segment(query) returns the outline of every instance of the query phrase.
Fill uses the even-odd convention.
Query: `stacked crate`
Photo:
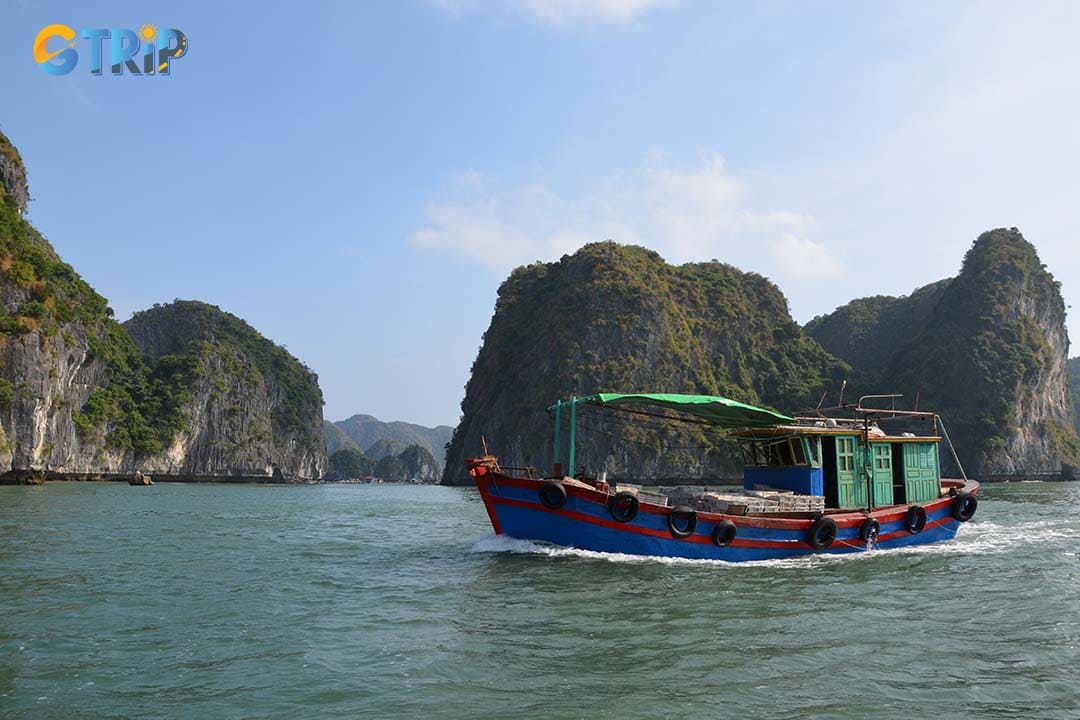
[[[745,495],[704,492],[698,500],[697,509],[707,512],[738,515],[749,513],[755,513],[768,512],[768,500]]]
[[[825,496],[817,496],[796,494],[791,491],[757,490],[751,490],[746,493],[751,496],[766,500],[771,506],[775,505],[775,509],[766,510],[768,512],[823,512],[825,508]]]
[[[636,496],[641,503],[647,503],[662,506],[668,506],[669,502],[669,497],[664,494],[655,493],[643,491],[640,486],[626,483],[618,483],[615,489],[618,492],[627,492]]]
[[[783,513],[787,512],[820,513],[825,511],[825,498],[821,496],[800,495],[790,491],[766,490],[762,489],[746,491],[741,493],[727,493],[708,491],[694,485],[663,488],[666,498],[675,506],[688,506],[700,511],[714,513],[734,515],[743,515],[749,513]],[[639,497],[642,501],[653,502],[652,497],[661,497],[638,492]],[[619,485],[621,491],[629,486]],[[660,502],[662,506],[668,502]]]

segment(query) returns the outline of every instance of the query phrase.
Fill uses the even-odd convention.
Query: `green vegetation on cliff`
[[[555,263],[538,263],[516,269],[500,287],[494,315],[467,386],[462,418],[447,456],[446,482],[461,480],[464,458],[479,452],[482,436],[509,462],[549,467],[551,460],[551,427],[543,409],[557,398],[601,392],[662,391],[722,395],[745,402],[794,410],[814,405],[823,389],[839,383],[849,369],[810,339],[791,318],[785,296],[766,278],[716,262],[669,266],[655,251],[606,241],[589,245]],[[649,425],[606,418],[593,423],[595,455],[581,457],[586,464],[608,463],[609,472],[633,476],[672,477],[692,466],[697,476],[733,471],[730,452],[693,427],[657,433]],[[631,442],[618,451],[606,436],[615,434]]]
[[[373,473],[374,467],[374,462],[360,451],[354,448],[345,447],[337,450],[330,454],[328,468],[325,479],[331,481],[336,481],[365,478]]]
[[[108,382],[92,392],[83,408],[73,413],[73,419],[83,439],[94,439],[105,427],[109,428],[106,443],[114,449],[131,450],[140,455],[157,453],[167,447],[188,418],[182,408],[190,396],[186,387],[195,371],[194,363],[187,359],[173,358],[151,369],[144,362],[138,349],[121,326],[111,320],[102,324],[99,335],[90,334],[87,362],[99,357],[106,362]]]
[[[932,310],[952,281],[947,279],[919,288],[907,297],[876,296],[854,300],[828,315],[815,318],[805,326],[806,332],[832,354],[844,359],[853,366],[853,371],[860,380],[864,374],[881,373],[882,354],[908,342],[924,330],[932,315]],[[879,382],[888,382],[888,378],[868,377],[865,384],[875,385]]]
[[[362,452],[359,446],[334,423],[328,420],[324,420],[324,438],[326,445],[327,455],[332,457],[339,449],[349,449]]]
[[[271,415],[274,433],[283,437],[299,437],[303,444],[312,449],[323,446],[321,424],[312,426],[312,417],[320,417],[323,400],[316,375],[284,349],[263,336],[243,320],[215,306],[200,302],[177,300],[167,305],[157,305],[133,315],[123,326],[141,348],[146,362],[153,365],[155,377],[167,388],[169,380],[192,380],[194,375],[210,375],[206,379],[222,393],[239,378],[249,383],[263,382],[273,390]]]
[[[398,482],[430,483],[438,481],[438,474],[433,456],[427,449],[419,445],[410,445],[395,453],[388,453],[377,459],[353,448],[341,448],[330,455],[329,466],[325,479],[331,481],[360,479],[371,476],[389,481]]]

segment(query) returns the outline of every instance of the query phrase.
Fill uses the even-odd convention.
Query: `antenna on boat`
[[[827,388],[823,393],[815,409],[815,413],[821,415],[820,410],[826,398],[827,394]]]
[[[488,447],[486,441],[486,439],[482,434],[481,440],[482,444],[483,456],[489,456]]]
[[[839,396],[838,407],[843,407],[843,397],[845,389],[847,384],[846,378],[842,383]]]

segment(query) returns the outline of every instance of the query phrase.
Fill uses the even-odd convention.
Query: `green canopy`
[[[793,418],[779,413],[718,396],[675,394],[623,394],[601,393],[582,399],[588,402],[602,406],[618,408],[657,407],[673,410],[701,418],[712,425],[725,428],[746,427],[764,427],[793,422]]]

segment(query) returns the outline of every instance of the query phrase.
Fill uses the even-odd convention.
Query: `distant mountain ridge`
[[[446,453],[445,447],[452,437],[453,428],[445,425],[431,427],[400,421],[384,422],[373,416],[365,414],[356,414],[344,420],[325,423],[324,434],[328,455],[332,455],[340,449],[356,449],[377,460],[385,455],[412,445],[418,445],[430,452],[441,471]],[[370,452],[376,446],[374,455]]]
[[[324,420],[323,434],[328,456],[332,455],[339,450],[344,449],[362,451],[352,439],[330,420]]]

